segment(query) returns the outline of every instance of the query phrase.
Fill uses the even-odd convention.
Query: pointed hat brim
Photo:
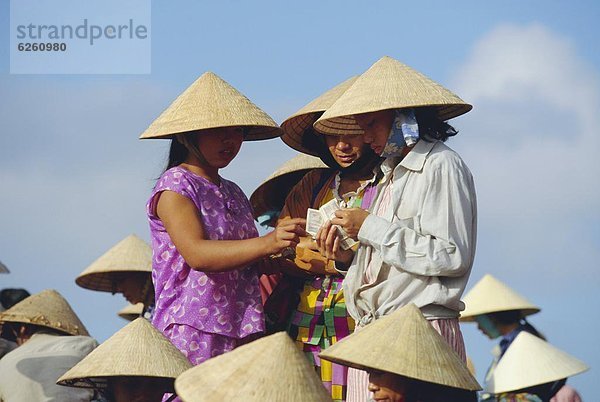
[[[459,116],[471,110],[472,106],[444,87],[422,74],[397,60],[386,56],[377,61],[352,84],[344,93],[314,124],[316,130],[324,134],[343,135],[341,134],[355,135],[364,133],[354,119],[353,115],[391,109],[431,107],[435,109],[438,118],[443,121]]]
[[[330,89],[313,100],[285,120],[281,125],[283,132],[281,138],[287,145],[296,150],[303,153],[315,156],[319,156],[317,151],[309,145],[310,141],[306,141],[306,137],[318,135],[312,128],[314,123],[321,115],[324,112],[334,104],[337,99],[357,80],[358,76],[354,76]]]
[[[496,394],[518,390],[559,380],[579,374],[589,369],[586,364],[543,340],[523,330],[517,336],[500,360],[494,371],[490,380],[486,386],[486,391]]]
[[[322,402],[332,400],[306,358],[286,333],[281,332],[260,339],[239,347],[230,352],[213,358],[187,371],[176,379],[175,388],[182,400],[186,402],[213,401],[239,401],[252,402],[275,401],[298,402]]]
[[[0,313],[0,322],[11,322],[34,325],[52,329],[68,335],[80,335],[89,336],[87,330],[66,300],[55,290],[48,289],[28,297],[5,311]]]
[[[413,303],[399,309],[390,315],[379,319],[333,345],[320,354],[321,358],[340,364],[364,370],[374,370],[387,372],[423,381],[466,390],[481,390],[480,386],[461,359],[423,316],[419,309]]]
[[[140,302],[136,304],[129,304],[120,310],[119,309],[118,315],[125,320],[132,321],[138,318],[143,314],[144,304]]]
[[[249,129],[246,140],[259,140],[273,138],[280,136],[282,132],[279,126],[268,115],[232,86],[212,72],[207,72],[200,77],[181,94],[173,102],[141,135],[139,139],[162,138],[173,138],[174,134],[179,134],[209,129],[229,127],[244,127]]]
[[[10,273],[9,269],[0,261],[0,273]]]
[[[106,386],[107,379],[114,377],[148,377],[169,380],[164,382],[171,385],[165,392],[172,392],[174,379],[192,366],[185,356],[166,338],[144,318],[138,318],[118,331],[57,380],[58,384],[84,388],[96,387],[101,388]]]
[[[267,212],[272,210],[279,211],[283,208],[286,197],[292,189],[302,178],[307,173],[313,169],[327,169],[328,167],[318,158],[304,154],[299,154],[279,167],[268,177],[261,184],[251,195],[249,199],[253,209],[253,214],[255,219]]]
[[[476,316],[491,313],[517,310],[521,311],[523,317],[539,312],[540,308],[532,303],[490,274],[486,274],[464,297],[465,309],[461,314],[460,321],[474,321]]]
[[[98,291],[111,292],[115,292],[114,284],[120,280],[124,274],[135,272],[147,273],[150,276],[152,269],[152,250],[148,244],[137,236],[132,234],[122,240],[110,249],[91,264],[76,278],[75,282],[80,286],[84,288]]]

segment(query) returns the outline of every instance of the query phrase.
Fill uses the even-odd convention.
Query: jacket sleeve
[[[426,175],[427,183],[424,196],[420,198],[409,195],[411,201],[417,199],[422,203],[419,215],[404,219],[394,218],[392,223],[371,213],[363,223],[358,236],[360,241],[375,248],[385,263],[416,275],[429,276],[461,276],[470,270],[475,249],[476,223],[476,197],[471,173],[461,160],[457,158],[424,167],[428,170],[422,173]]]

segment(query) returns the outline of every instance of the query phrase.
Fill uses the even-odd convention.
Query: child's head
[[[369,370],[369,391],[372,392],[372,398],[376,401],[403,402],[440,402],[455,401],[468,402],[477,400],[476,392],[427,382],[409,378],[403,376],[388,372],[373,370]]]
[[[107,382],[107,396],[111,401],[118,402],[160,402],[168,389],[172,387],[173,379],[169,388],[165,386],[165,379],[153,377],[131,376],[118,376],[116,377],[110,377]]]

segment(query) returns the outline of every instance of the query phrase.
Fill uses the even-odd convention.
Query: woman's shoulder
[[[166,170],[158,179],[154,188],[154,192],[169,190],[179,192],[186,189],[188,191],[202,187],[206,180],[201,180],[200,176],[198,176],[180,166],[176,166]]]
[[[426,159],[426,163],[433,166],[446,167],[452,167],[459,168],[462,170],[469,170],[463,159],[461,157],[457,152],[444,143],[440,141],[436,141],[433,146]]]

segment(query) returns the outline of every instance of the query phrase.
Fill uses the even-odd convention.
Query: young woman
[[[155,308],[152,323],[196,365],[212,357],[226,352],[261,335],[264,330],[264,319],[258,283],[257,261],[297,244],[299,235],[303,234],[303,218],[283,222],[271,233],[258,238],[248,200],[238,186],[219,175],[219,170],[227,166],[238,153],[243,141],[270,138],[279,135],[280,131],[275,122],[230,85],[212,73],[206,73],[187,89],[146,131],[140,138],[172,138],[168,166],[156,184],[147,205],[153,248],[153,279],[155,290]]]
[[[360,243],[355,256],[344,255],[335,244],[334,229],[325,227],[316,242],[334,258],[349,269],[344,281],[344,291],[349,313],[357,322],[357,328],[363,327],[409,303],[414,303],[461,357],[465,359],[464,344],[458,322],[459,313],[464,307],[460,299],[466,285],[474,259],[476,230],[476,206],[475,191],[471,173],[458,154],[443,143],[447,138],[458,133],[444,121],[470,111],[471,106],[435,82],[396,60],[385,56],[363,74],[313,125],[321,133],[361,134],[375,152],[386,158],[381,167],[383,177],[378,186],[377,196],[369,210],[358,208],[339,210],[331,224],[340,226]],[[366,400],[368,382],[366,373],[349,372],[349,400]]]
[[[335,87],[310,103],[282,124],[284,131],[283,140],[299,151],[318,156],[330,169],[312,170],[293,188],[286,200],[280,216],[284,218],[306,217],[308,208],[318,209],[325,204],[335,199],[342,208],[368,208],[374,196],[380,158],[375,155],[360,135],[320,135],[312,129],[312,123],[355,79],[353,78]],[[346,401],[347,367],[320,360],[318,354],[354,331],[354,322],[348,314],[342,289],[343,276],[336,271],[333,262],[320,254],[315,242],[310,238],[304,238],[296,250],[296,266],[312,274],[300,283],[297,290],[298,298],[288,318],[288,331],[315,368],[334,401]],[[351,248],[342,252],[351,256],[354,252]]]
[[[492,351],[494,358],[486,374],[485,383],[489,383],[499,363],[512,343],[521,332],[526,332],[545,341],[545,338],[535,327],[528,322],[526,317],[539,312],[540,308],[532,303],[505,284],[491,275],[487,274],[464,296],[465,309],[461,314],[461,322],[476,322],[480,331],[490,339],[500,338],[500,342]],[[581,398],[576,390],[566,383],[565,379],[547,384],[537,385],[536,394],[551,394],[551,402],[580,402]],[[493,395],[484,392],[480,400],[494,400]]]

